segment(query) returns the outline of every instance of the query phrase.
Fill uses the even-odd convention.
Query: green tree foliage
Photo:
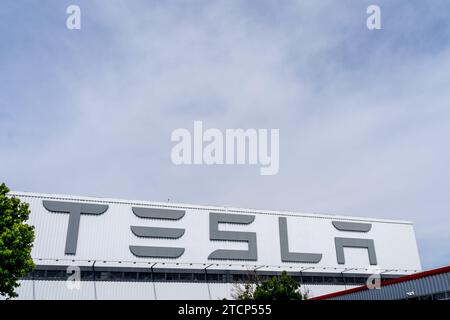
[[[302,294],[300,291],[300,284],[298,283],[284,271],[279,278],[275,277],[261,283],[251,284],[246,284],[243,291],[239,294],[238,298],[242,300],[303,300],[307,299],[307,294]]]
[[[31,254],[34,238],[34,227],[25,223],[28,219],[30,212],[28,204],[21,202],[18,198],[6,196],[9,190],[5,184],[1,184],[0,187],[0,294],[9,298],[16,297],[15,289],[19,286],[18,280],[34,269],[34,265]]]

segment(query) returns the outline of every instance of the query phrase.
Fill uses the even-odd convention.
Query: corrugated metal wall
[[[72,196],[13,193],[31,205],[30,223],[36,227],[36,238],[32,253],[36,264],[50,266],[64,265],[106,267],[122,266],[150,268],[157,264],[157,268],[194,269],[208,270],[221,269],[227,270],[292,271],[305,271],[340,275],[348,271],[369,275],[377,272],[388,271],[393,274],[411,274],[421,269],[420,261],[413,226],[411,222],[302,213],[171,204],[141,201],[133,201]],[[70,290],[64,280],[23,280],[18,292],[22,299],[231,299],[233,284],[225,283],[202,283],[81,281],[82,289]],[[250,214],[256,217],[250,225],[220,224],[220,231],[256,232],[258,253],[256,261],[211,261],[207,256],[216,249],[244,250],[248,247],[247,243],[232,241],[210,241],[210,216],[211,212],[226,212],[232,214]],[[105,213],[98,215],[83,214],[80,221],[76,253],[72,255],[65,254],[65,246],[69,216],[65,213],[49,212],[43,205],[43,200],[106,204],[110,207]],[[288,225],[288,242],[290,252],[306,252],[323,254],[318,264],[299,263],[282,261],[278,221],[280,217],[286,218]],[[374,240],[378,264],[370,265],[366,248],[345,248],[345,265],[337,262],[335,242],[335,237],[364,238]],[[131,245],[173,247],[177,246],[185,248],[183,255],[176,259],[135,257],[129,249]],[[187,213],[180,221],[168,221],[153,219],[143,219],[132,213],[132,206],[144,207],[182,209]],[[135,236],[130,230],[130,226],[173,227],[185,229],[185,234],[178,240],[164,238],[150,239]],[[360,222],[372,225],[369,233],[359,234],[346,230],[339,230],[332,225],[333,221]],[[307,284],[311,297],[347,289],[352,287],[335,284],[317,285]]]
[[[450,273],[443,273],[441,274],[433,275],[422,278],[412,280],[381,287],[380,289],[365,290],[344,295],[330,298],[330,300],[395,300],[412,298],[450,291]]]
[[[102,281],[80,281],[80,289],[69,289],[66,281],[30,280],[23,280],[17,291],[19,295],[18,299],[33,300],[75,300],[79,299],[88,300],[124,300],[128,299],[139,300],[210,300],[232,299],[232,295],[235,290],[234,284],[226,283],[179,283],[157,282],[124,282]],[[351,288],[356,286],[324,285],[305,285],[300,289],[309,291],[310,296],[316,296]]]
[[[243,264],[235,261],[210,261],[207,256],[216,249],[247,249],[247,243],[233,241],[211,241],[209,233],[209,212],[223,212],[255,215],[255,221],[248,225],[221,224],[220,229],[226,231],[236,231],[255,232],[257,236],[258,257],[257,261],[243,262],[254,266],[264,266],[264,270],[301,269],[305,267],[318,272],[340,272],[349,268],[363,268],[368,275],[372,273],[369,267],[374,267],[380,270],[398,269],[401,274],[415,273],[421,268],[413,226],[408,222],[312,214],[302,214],[272,211],[235,209],[219,207],[210,207],[155,203],[81,197],[16,193],[22,200],[29,203],[31,208],[30,223],[36,227],[36,238],[32,254],[34,259],[47,259],[56,260],[73,259],[75,263],[92,260],[103,261],[115,261],[139,263],[178,263],[203,268],[205,263],[221,264],[220,268],[236,269],[232,264]],[[42,204],[43,199],[106,204],[110,205],[106,213],[99,215],[81,215],[76,254],[71,256],[65,255],[65,245],[69,214],[48,212]],[[323,254],[321,261],[314,265],[285,262],[281,261],[278,217],[287,217],[289,249],[293,252],[306,252]],[[378,262],[376,266],[370,266],[366,250],[355,248],[345,248],[345,265],[337,263],[334,237],[365,238],[374,240]],[[175,261],[171,259],[154,258],[150,259],[134,256],[129,249],[130,245],[174,247],[185,247],[185,253]],[[169,221],[139,218],[132,213],[132,206],[138,206],[162,208],[167,207],[186,210],[186,214],[180,221]],[[130,226],[172,227],[186,229],[185,234],[179,239],[149,239],[135,236],[130,230]],[[372,225],[371,231],[363,234],[346,231],[339,231],[332,225],[332,221],[368,222]]]

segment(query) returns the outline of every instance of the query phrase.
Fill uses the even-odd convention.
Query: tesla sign
[[[255,221],[256,216],[247,214],[233,214],[214,212],[209,212],[209,241],[230,241],[246,243],[247,250],[216,249],[207,256],[207,260],[233,260],[258,261],[257,232],[231,231],[225,231],[219,230],[219,224],[250,225]],[[129,225],[129,231],[136,237],[149,239],[149,246],[128,244],[130,252],[137,257],[152,258],[169,258],[176,259],[181,257],[185,252],[185,248],[177,246],[173,247],[157,246],[151,246],[151,240],[156,238],[174,240],[174,243],[179,243],[178,239],[182,238],[185,233],[185,228],[155,227],[136,225]],[[107,214],[109,206],[105,204],[101,204],[43,200],[43,205],[49,212],[62,213],[68,214],[69,218],[65,246],[65,254],[70,255],[76,254],[80,221],[83,215],[100,215]],[[293,252],[289,247],[289,230],[286,217],[278,217],[278,225],[274,227],[274,232],[278,232],[279,244],[282,262],[315,264],[320,262],[323,254],[319,252]],[[337,264],[345,264],[344,248],[348,247],[366,249],[370,264],[377,265],[377,261],[374,240],[363,237],[334,237],[334,242]],[[130,207],[130,213],[143,220],[152,221],[152,220],[173,221],[183,219],[187,211],[181,210],[141,207]],[[372,223],[366,223],[339,221],[331,221],[332,227],[339,231],[352,232],[358,235],[363,235],[371,231]]]

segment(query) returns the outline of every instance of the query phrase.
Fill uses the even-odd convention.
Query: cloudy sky
[[[173,1],[56,0],[32,1],[3,0],[0,5],[0,180],[5,181],[12,190],[163,201],[268,209],[350,215],[414,221],[423,267],[430,268],[448,264],[450,260],[450,149],[450,3],[446,1],[349,1],[267,1],[197,0]],[[206,128],[280,128],[280,170],[276,176],[261,176],[256,166],[176,166],[171,161],[171,132],[177,128],[192,129],[194,120],[202,120]],[[366,26],[366,9],[371,3],[381,6],[382,30],[369,31]],[[81,6],[81,30],[67,30],[66,9],[71,3]]]

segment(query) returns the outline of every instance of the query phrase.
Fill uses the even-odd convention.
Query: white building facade
[[[302,289],[312,297],[350,288],[366,283],[368,277],[381,280],[419,272],[421,265],[412,222],[315,214],[311,214],[152,202],[16,192],[9,193],[30,204],[30,224],[35,226],[35,240],[32,255],[37,269],[22,280],[17,292],[20,299],[231,299],[245,283],[263,280],[286,271],[300,283]]]

